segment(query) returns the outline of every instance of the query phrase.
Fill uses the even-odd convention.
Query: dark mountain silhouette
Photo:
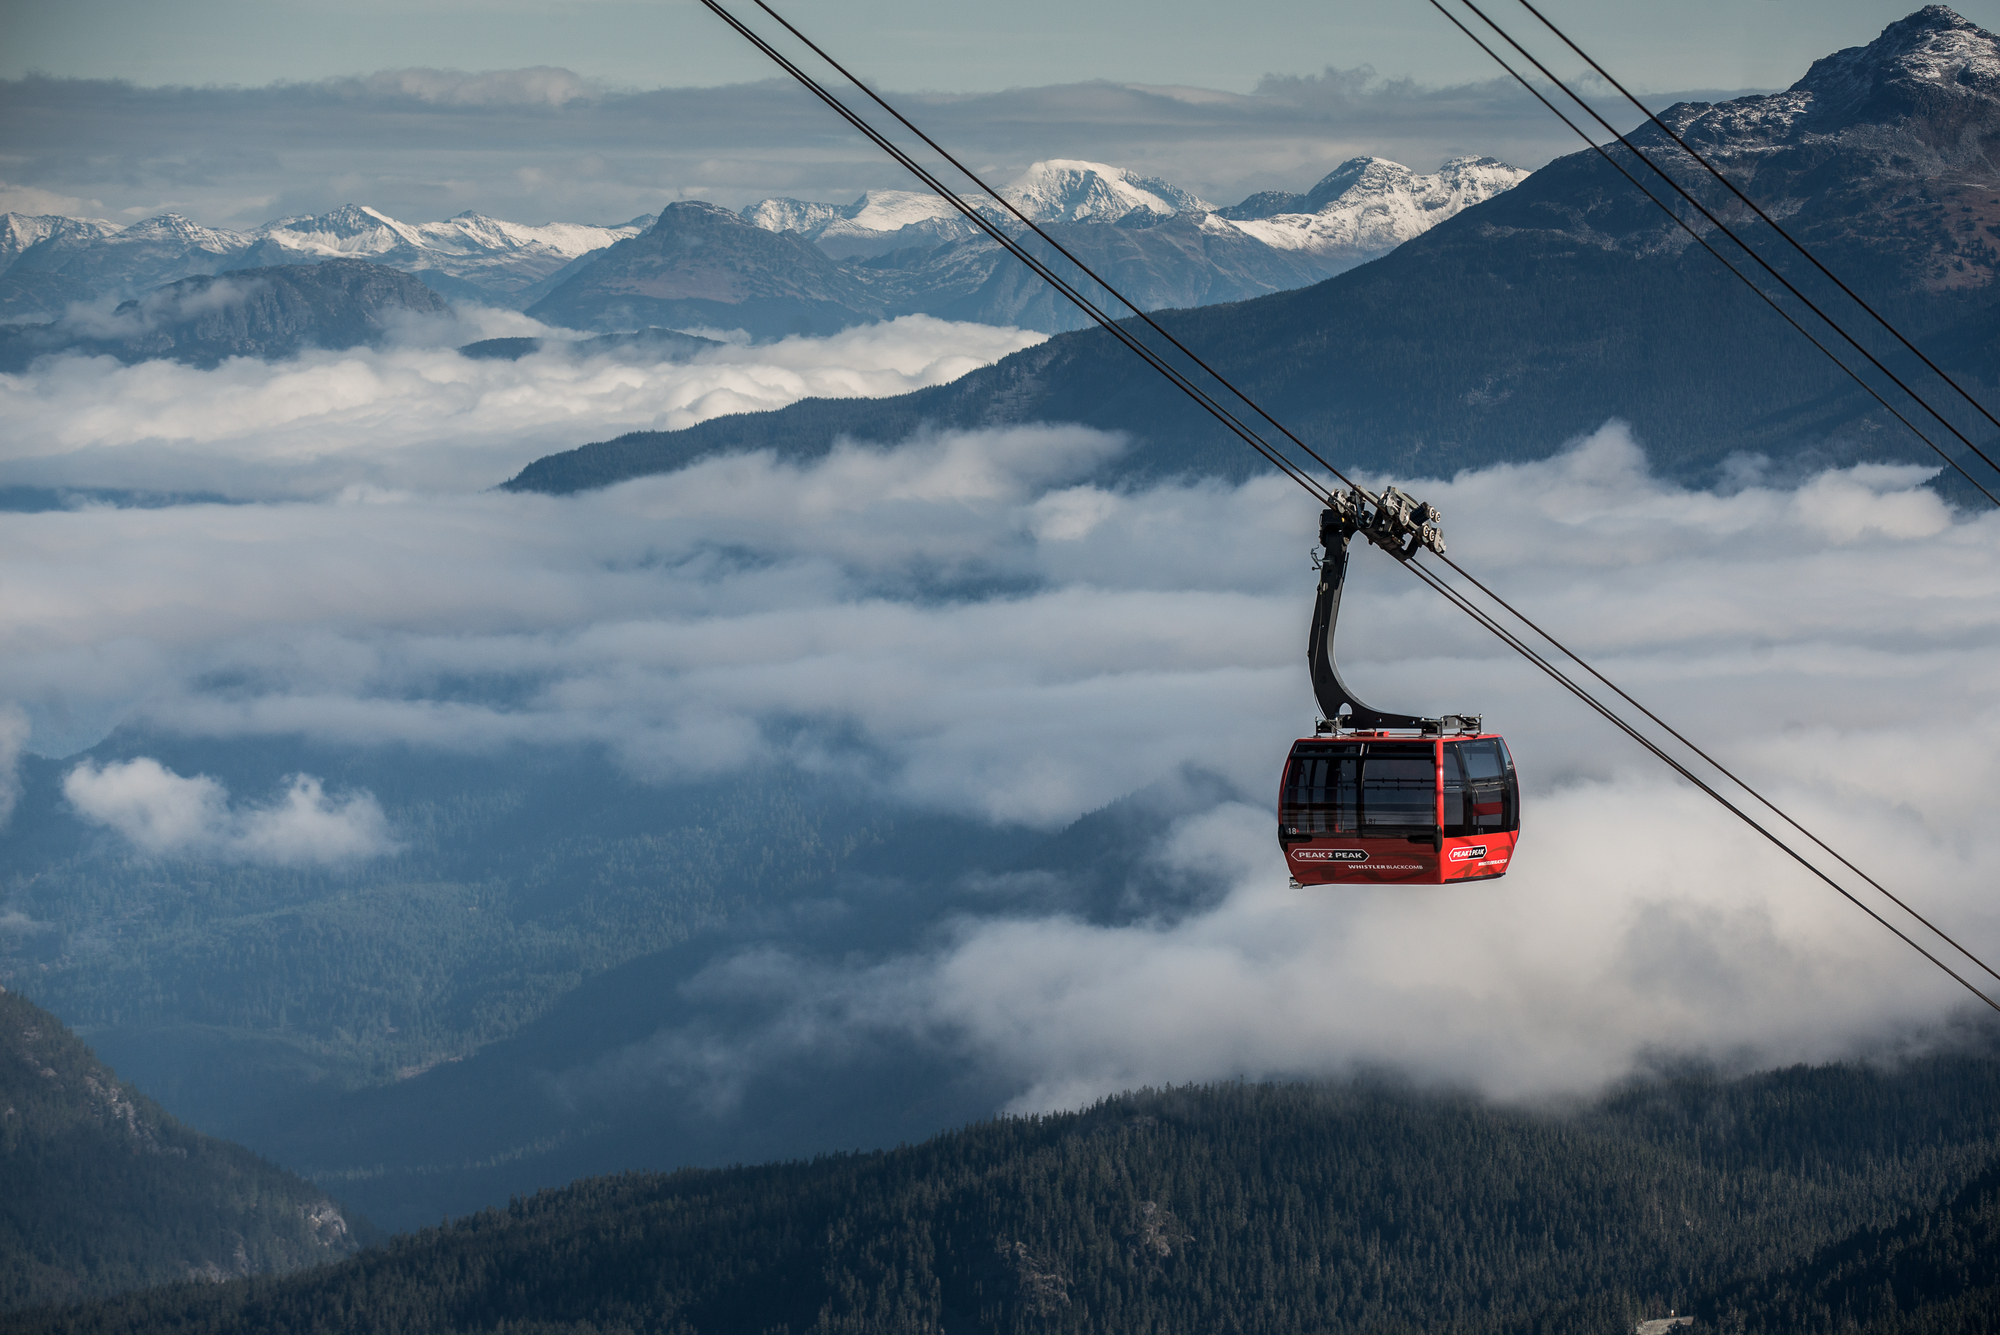
[[[461,355],[474,360],[515,360],[541,351],[554,351],[570,357],[587,357],[610,354],[648,364],[686,361],[701,352],[728,346],[719,341],[655,327],[574,340],[527,337],[501,337],[481,340],[458,348]]]
[[[545,322],[581,329],[621,330],[648,326],[740,328],[760,337],[828,333],[883,317],[882,304],[836,262],[796,235],[760,229],[724,209],[697,201],[669,204],[647,232],[613,244],[528,309],[528,314]]]
[[[51,324],[0,326],[0,369],[20,370],[36,357],[61,350],[112,356],[128,363],[165,357],[209,368],[230,356],[280,358],[311,348],[339,349],[382,342],[397,320],[414,315],[444,315],[451,309],[446,301],[410,274],[356,260],[334,260],[312,266],[280,266],[182,279],[107,312],[83,308]]]
[[[1309,252],[1279,250],[1197,212],[1162,216],[1138,213],[1116,223],[1047,223],[1042,229],[1062,247],[1147,310],[1243,300],[1316,282],[1331,270],[1326,258]],[[919,254],[902,251],[848,265],[892,315],[923,313],[945,318],[1044,330],[1072,330],[1088,322],[1086,316],[992,240],[975,236]],[[1075,278],[1077,272],[1047,244],[1015,227],[1027,249],[1060,272]]]
[[[1339,465],[1441,475],[1472,464],[1543,456],[1615,416],[1631,422],[1659,464],[1681,477],[1701,477],[1734,454],[1764,454],[1799,463],[1934,458],[1593,152],[1556,160],[1513,189],[1461,213],[1381,259],[1310,288],[1157,318]],[[1822,59],[1790,91],[1718,104],[1678,104],[1664,116],[1952,371],[1990,395],[2000,380],[2000,308],[1994,278],[2000,243],[2000,41],[1942,6],[1930,6],[1892,25],[1873,43]],[[887,443],[924,426],[948,429],[1033,421],[1076,422],[1134,433],[1141,444],[1115,466],[1129,476],[1197,472],[1242,476],[1260,461],[1100,330],[1057,337],[949,385],[885,400],[806,401],[777,412],[719,418],[681,432],[634,434],[537,461],[506,485],[562,493],[674,468],[707,454],[769,447],[794,460],[822,453],[839,436]],[[1803,287],[1824,293],[1758,224],[1747,231]],[[1711,204],[1741,215],[1682,162],[1677,174]],[[1648,128],[1634,142],[1657,149],[1665,138]]]
[[[1890,1211],[1930,1209],[1993,1161],[1995,1062],[1966,1056],[1920,1060],[1890,1074],[1859,1066],[1802,1067],[1729,1081],[1696,1071],[1638,1083],[1568,1113],[1535,1112],[1378,1083],[1190,1087],[1119,1095],[1083,1112],[990,1121],[897,1150],[756,1167],[590,1178],[416,1234],[305,1276],[163,1291],[20,1323],[22,1332],[389,1330],[603,1332],[939,1331],[1342,1332],[1444,1330],[1480,1335],[1623,1331],[1744,1275],[1779,1271]]]
[[[365,1223],[351,1229],[339,1206],[316,1188],[242,1148],[187,1129],[104,1066],[57,1018],[16,994],[0,990],[0,1310],[102,1296],[145,1285],[296,1269],[353,1253]]]

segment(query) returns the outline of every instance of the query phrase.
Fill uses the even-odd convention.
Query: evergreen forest
[[[354,1252],[374,1233],[314,1186],[232,1143],[188,1129],[105,1067],[58,1019],[19,995],[0,990],[0,1310],[108,1295],[141,1286],[293,1270]]]
[[[1804,1067],[1735,1078],[1697,1070],[1658,1075],[1578,1107],[1519,1108],[1382,1081],[1158,1088],[1116,1096],[1082,1112],[994,1119],[914,1146],[786,1164],[593,1178],[419,1232],[302,1275],[159,1288],[104,1304],[16,1315],[6,1329],[24,1332],[254,1331],[543,1332],[1188,1332],[1616,1332],[1677,1308],[1742,1331],[1859,1327],[1871,1331],[1980,1331],[1996,1278],[1990,1245],[2000,1164],[2000,1059],[1968,1052],[1899,1064]]]

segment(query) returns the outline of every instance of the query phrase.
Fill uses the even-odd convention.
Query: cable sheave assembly
[[[1286,456],[1280,447],[1268,440],[1185,372],[1172,365],[1155,349],[1149,347],[1130,330],[1127,319],[1115,319],[1020,244],[1007,230],[948,188],[930,171],[748,26],[738,19],[717,0],[702,0],[702,4],[762,52],[850,125],[915,176],[1011,255],[1020,260],[1080,309],[1083,313],[1211,414],[1232,434],[1252,448],[1323,505],[1333,502],[1334,493]],[[1762,825],[1491,615],[1477,606],[1464,594],[1415,560],[1413,552],[1399,561],[1410,572],[1646,750],[1796,861],[1864,912],[1873,920],[1893,933],[1927,960],[1998,1013],[2000,1004],[1893,924],[1862,902],[1851,892],[1773,831]],[[1293,445],[1348,488],[1357,493],[1362,491],[1337,468],[1316,452],[1222,374],[1189,349],[1177,338],[1032,221],[983,179],[980,178],[779,14],[766,0],[753,0],[770,17],[973,183],[1025,228],[1067,260],[1095,284],[1133,312],[1134,318],[1163,339],[1249,411],[1250,414],[1262,419]],[[1601,673],[1551,637],[1454,562],[1447,564],[1515,618],[1587,671],[1740,788],[1865,880],[1922,924],[1998,980],[2000,975],[1969,951],[1863,873],[1762,795],[1717,763],[1645,708]],[[1898,414],[1899,419],[1950,463],[1959,467],[1948,455]],[[1804,334],[1806,331],[1753,283],[1749,284]],[[1469,36],[1473,36],[1437,0],[1430,0]],[[1926,404],[1923,406],[1963,440],[1965,437]],[[1681,221],[1671,208],[1655,198],[1655,201],[1678,221]],[[1721,261],[1721,256],[1696,233],[1696,237]],[[1879,394],[1874,395],[1892,414],[1895,410]],[[1683,190],[1681,193],[1700,210],[1703,207]],[[1641,160],[1653,164],[1632,148],[1626,145]],[[1727,229],[1722,229],[1732,240],[1737,240]],[[1813,340],[1831,358],[1833,354]],[[1982,487],[1979,489],[1991,499],[1994,497]],[[1573,130],[1578,128],[1564,117]],[[1735,273],[1735,267],[1722,260]],[[1828,324],[1839,330],[1830,318]],[[1923,402],[1913,391],[1905,390]],[[1624,171],[1628,180],[1637,181]],[[1846,370],[1837,357],[1832,358]],[[1596,147],[1588,135],[1583,136]],[[1680,224],[1692,231],[1684,221]],[[1863,380],[1863,387],[1872,390]],[[1536,92],[1530,84],[1529,92]]]

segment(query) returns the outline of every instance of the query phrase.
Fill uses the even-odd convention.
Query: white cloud
[[[262,806],[232,806],[226,788],[211,776],[180,776],[149,757],[98,766],[86,760],[64,775],[63,794],[74,809],[87,820],[114,830],[146,855],[180,855],[285,866],[344,863],[394,851],[384,814],[371,793],[352,793],[338,800],[327,797],[320,779],[304,774],[291,775],[279,799]]]
[[[17,706],[0,706],[0,831],[5,829],[22,792],[20,765],[24,748],[31,734],[31,723],[26,713]]]
[[[103,201],[48,190],[39,187],[0,180],[0,212],[13,212],[31,215],[56,215],[76,217],[101,217],[107,211]]]
[[[379,72],[362,78],[328,81],[328,91],[372,98],[413,98],[423,103],[453,107],[561,107],[570,102],[601,96],[602,87],[565,68],[539,66],[520,69],[469,73],[463,71],[417,68]]]
[[[1143,1083],[1392,1067],[1426,1078],[1464,1082],[1503,1096],[1586,1091],[1627,1073],[1641,1048],[1780,1061],[1834,1058],[1929,1022],[1965,1002],[1965,995],[1906,948],[1686,788],[1638,774],[1546,792],[1529,802],[1525,840],[1509,877],[1478,889],[1289,890],[1271,865],[1272,823],[1267,810],[1232,805],[1186,821],[1162,842],[1165,859],[1231,860],[1231,893],[1218,909],[1165,926],[1094,927],[1063,920],[969,923],[955,947],[891,990],[892,1016],[925,1033],[943,1029],[1021,1085],[1017,1108],[1065,1106]],[[1875,795],[1819,809],[1828,831],[1989,950],[2000,941],[2000,919],[1979,892],[1979,864],[1939,842],[1884,828]],[[1990,717],[1977,733],[1990,747],[2000,733]]]
[[[912,316],[819,339],[793,338],[760,347],[722,347],[684,364],[637,365],[611,354],[575,359],[553,351],[515,361],[466,359],[447,346],[312,352],[286,362],[234,359],[208,371],[157,360],[124,367],[107,358],[62,357],[43,362],[29,375],[0,375],[0,413],[11,426],[0,448],[0,484],[211,490],[242,498],[325,495],[350,485],[472,491],[493,486],[544,454],[630,431],[679,429],[721,414],[781,407],[805,397],[868,397],[898,394],[948,381],[1043,339],[1041,334]],[[543,332],[524,316],[489,316],[490,328],[413,330],[464,341],[494,334]]]
[[[34,702],[60,691],[71,713],[210,738],[269,736],[461,750],[595,741],[641,776],[702,774],[784,759],[906,803],[1049,828],[1190,765],[1222,775],[1240,796],[1160,831],[1150,856],[1169,874],[1213,883],[1215,908],[1128,927],[975,915],[940,950],[861,969],[764,969],[743,966],[704,985],[767,990],[784,1019],[741,1050],[779,1060],[794,1033],[954,1043],[1044,1107],[1136,1081],[1327,1069],[1376,1060],[1505,1092],[1588,1087],[1654,1046],[1783,1059],[1828,1054],[1946,1016],[1959,1001],[1924,962],[1686,790],[1386,560],[1359,552],[1342,618],[1342,660],[1363,696],[1390,709],[1480,711],[1510,737],[1528,787],[1528,831],[1513,874],[1476,890],[1290,892],[1266,807],[1285,748],[1313,717],[1302,657],[1315,512],[1279,479],[1112,489],[1078,483],[1123,442],[1075,427],[1042,427],[926,437],[889,450],[847,446],[809,467],[739,456],[577,497],[352,489],[330,500],[19,515],[0,536],[0,698]],[[1443,508],[1453,553],[1855,857],[1990,954],[2000,954],[2000,921],[1979,886],[1983,797],[2000,781],[2000,516],[1951,514],[1911,468],[1860,466],[1787,487],[1693,491],[1656,479],[1616,425],[1557,458],[1407,485]],[[137,797],[101,800],[135,835],[264,856],[220,791],[160,771],[119,773]],[[374,418],[327,419],[324,451],[358,450]],[[333,800],[303,791],[298,827],[325,830]]]

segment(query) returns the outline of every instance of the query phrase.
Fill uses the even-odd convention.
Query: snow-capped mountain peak
[[[287,248],[325,256],[381,255],[402,246],[422,247],[422,238],[415,230],[365,205],[348,204],[323,215],[294,217],[267,224],[259,233]]]
[[[743,209],[739,217],[762,230],[795,233],[837,258],[868,256],[911,246],[933,246],[974,234],[976,229],[947,201],[928,191],[870,190],[846,206],[785,198],[767,199]]]
[[[426,252],[438,257],[490,257],[505,253],[536,253],[566,261],[642,231],[649,217],[611,228],[562,222],[535,226],[513,223],[469,211],[445,221],[411,225],[403,223],[370,206],[349,204],[322,215],[307,215],[278,220],[259,229],[258,236],[272,245],[309,255],[380,257],[403,252]]]
[[[850,204],[842,206],[785,198],[766,199],[741,211],[741,218],[767,231],[794,231],[815,240],[828,233],[845,234],[854,232],[889,233],[913,224],[960,217],[953,205],[931,192],[877,190],[866,192]]]
[[[1812,94],[1814,118],[1856,116],[1875,98],[1995,96],[2000,90],[2000,40],[1943,5],[1930,5],[1892,24],[1867,46],[1846,49],[1818,60],[1788,92]]]
[[[816,230],[844,216],[844,209],[837,205],[787,198],[768,198],[744,209],[740,215],[746,221],[764,230],[775,232],[797,232],[810,237],[816,235]]]
[[[1443,163],[1435,174],[1424,175],[1384,158],[1366,157],[1349,160],[1334,169],[1304,196],[1252,198],[1291,199],[1294,205],[1265,217],[1245,218],[1238,207],[1231,225],[1273,247],[1351,258],[1355,264],[1380,256],[1461,211],[1505,191],[1530,174],[1491,158],[1459,157]]]
[[[1035,163],[1000,192],[1035,222],[1114,222],[1133,212],[1143,211],[1166,217],[1183,212],[1210,212],[1215,206],[1169,182],[1105,164],[1079,160],[1054,159]]]
[[[107,220],[56,215],[29,215],[10,212],[0,215],[0,274],[4,272],[24,251],[50,240],[80,244],[102,239],[123,229],[121,225]]]
[[[655,215],[645,215],[622,224],[606,226],[556,222],[534,225],[515,223],[468,211],[443,222],[418,225],[414,229],[429,246],[445,248],[461,245],[469,250],[539,252],[574,258],[646,230],[655,220]]]
[[[209,228],[176,213],[169,212],[136,222],[105,237],[106,244],[140,246],[152,244],[166,244],[192,248],[217,254],[227,254],[244,248],[252,240],[248,235],[224,229]]]
[[[926,191],[869,191],[841,212],[843,220],[860,229],[878,232],[893,231],[915,223],[960,217],[958,210],[934,193]]]

